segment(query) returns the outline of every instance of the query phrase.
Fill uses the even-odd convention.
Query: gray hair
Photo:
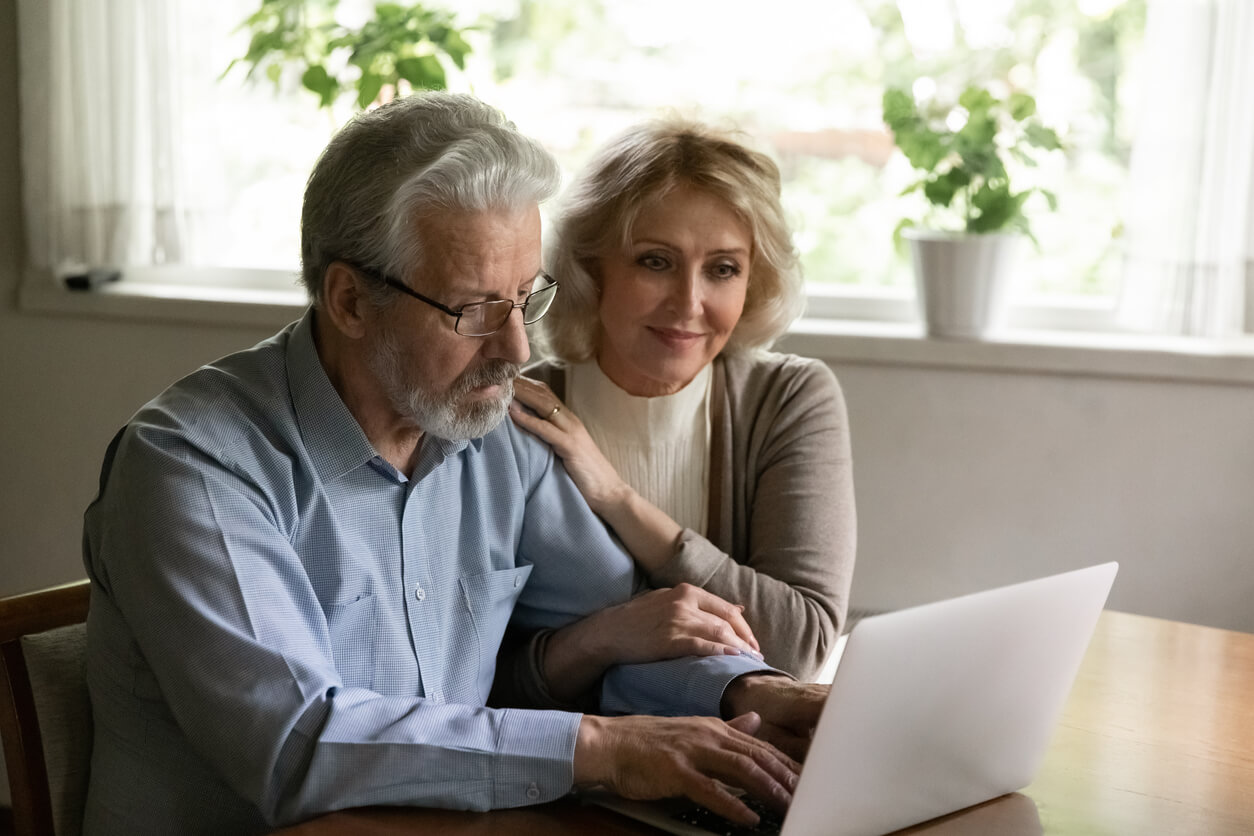
[[[404,278],[421,263],[422,243],[413,232],[416,218],[434,211],[517,211],[542,202],[556,193],[561,177],[557,162],[538,142],[521,134],[503,113],[471,96],[428,91],[407,96],[356,116],[333,137],[316,164],[306,187],[302,215],[302,281],[315,305],[321,302],[324,273],[334,260],[343,260],[389,275]],[[384,294],[381,286],[374,302],[379,305]]]
[[[641,211],[680,186],[689,185],[724,201],[751,230],[753,241],[745,308],[724,350],[733,351],[768,346],[783,334],[804,308],[804,288],[798,256],[780,199],[780,172],[773,159],[747,145],[744,136],[685,119],[669,118],[634,126],[598,152],[564,198],[547,251],[547,269],[562,285],[547,316],[538,325],[535,342],[542,352],[570,364],[593,358],[599,347],[600,256],[608,250],[629,247],[633,226]]]

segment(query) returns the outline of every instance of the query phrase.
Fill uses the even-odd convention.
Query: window
[[[785,194],[812,293],[811,312],[850,317],[905,319],[913,316],[908,262],[891,244],[892,231],[901,217],[917,213],[900,191],[913,175],[882,125],[879,102],[886,85],[909,87],[918,96],[953,98],[972,82],[1033,93],[1045,121],[1061,132],[1069,150],[1030,175],[1059,195],[1059,209],[1032,217],[1040,249],[1026,251],[1015,292],[1019,303],[1042,312],[1064,310],[1069,324],[1109,325],[1123,282],[1125,194],[1133,152],[1149,3],[1178,4],[1179,0],[778,0],[765,4],[757,0],[478,0],[446,4],[477,29],[468,36],[473,48],[465,72],[449,68],[450,88],[470,91],[500,107],[526,132],[538,137],[557,155],[569,178],[599,143],[629,124],[669,108],[743,128],[779,161],[785,178]],[[305,180],[317,154],[348,111],[317,110],[316,96],[284,76],[278,92],[267,82],[244,84],[240,68],[220,78],[231,60],[244,54],[249,34],[237,27],[260,0],[225,0],[211,4],[180,0],[168,4],[184,35],[178,52],[179,174],[189,232],[176,264],[281,270],[290,278],[297,265],[299,204]],[[371,0],[340,0],[338,15],[368,15]],[[1207,0],[1190,6],[1240,4],[1240,0]],[[54,6],[87,2],[55,0]]]

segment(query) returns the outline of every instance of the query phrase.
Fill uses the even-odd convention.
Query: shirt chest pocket
[[[372,688],[373,658],[377,637],[376,600],[372,594],[364,593],[342,604],[334,604],[325,608],[335,666],[345,686]]]
[[[477,652],[477,681],[481,699],[486,700],[495,670],[496,656],[511,615],[532,570],[531,565],[461,577],[460,583],[465,603],[475,635]]]

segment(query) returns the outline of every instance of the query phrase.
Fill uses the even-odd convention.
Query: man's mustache
[[[519,365],[503,360],[491,360],[476,368],[467,371],[459,381],[458,388],[463,392],[469,391],[483,387],[509,384],[519,375],[521,370]]]

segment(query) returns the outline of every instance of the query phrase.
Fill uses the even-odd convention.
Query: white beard
[[[489,361],[464,373],[454,381],[445,393],[434,393],[406,381],[401,351],[389,333],[383,333],[367,356],[367,365],[382,385],[392,407],[426,433],[451,441],[462,441],[481,437],[492,431],[506,417],[513,395],[513,381],[520,371],[518,365],[501,360]],[[492,399],[477,399],[463,405],[462,401],[471,391],[487,385],[500,385],[500,396]]]

